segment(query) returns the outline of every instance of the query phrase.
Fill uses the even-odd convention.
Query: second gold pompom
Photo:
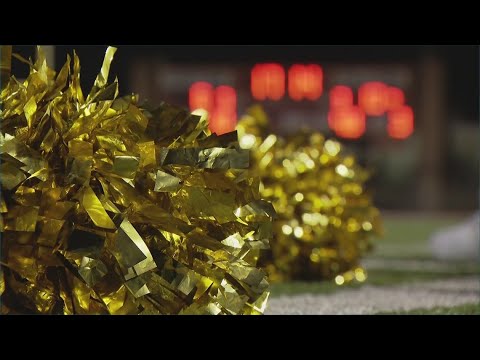
[[[241,146],[252,150],[252,171],[261,178],[261,194],[263,198],[272,201],[279,217],[274,226],[274,238],[271,243],[272,251],[261,260],[266,264],[271,281],[281,281],[293,279],[312,280],[331,279],[336,278],[338,285],[351,280],[364,281],[367,273],[360,267],[360,258],[371,249],[371,235],[382,233],[379,212],[372,204],[371,197],[366,190],[365,183],[369,176],[368,172],[357,163],[355,157],[347,155],[338,141],[326,138],[318,132],[300,132],[292,136],[283,138],[269,133],[267,116],[260,106],[252,106],[239,122],[238,129]]]

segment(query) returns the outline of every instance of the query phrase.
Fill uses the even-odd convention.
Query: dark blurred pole
[[[439,57],[437,57],[432,54],[427,54],[421,61],[419,70],[420,90],[420,99],[418,108],[419,130],[421,134],[422,142],[420,177],[418,189],[418,208],[425,210],[440,210],[444,205],[444,198],[445,186],[444,179],[447,145],[447,136],[448,134],[446,86],[445,66]]]
[[[4,87],[8,82],[9,77],[10,79],[11,67],[11,62],[12,46],[10,45],[1,45],[0,48],[0,89]]]
[[[145,57],[137,59],[133,59],[132,64],[128,71],[129,81],[129,92],[141,94],[142,101],[146,98],[150,101],[155,101],[154,96],[155,92],[154,85],[154,81],[152,81],[152,76],[155,72],[153,62],[149,61]]]
[[[45,57],[47,64],[50,68],[55,69],[55,46],[51,45],[42,45],[41,47],[45,55]],[[38,57],[38,49],[36,52],[36,56]]]

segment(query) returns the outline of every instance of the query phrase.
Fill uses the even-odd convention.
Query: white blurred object
[[[475,214],[465,221],[459,224],[434,233],[430,239],[430,246],[435,257],[442,260],[476,260],[480,259],[480,212],[477,211]]]

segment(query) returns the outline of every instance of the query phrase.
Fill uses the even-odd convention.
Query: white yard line
[[[453,306],[480,302],[480,281],[479,276],[465,278],[451,279],[383,287],[364,286],[359,289],[343,289],[331,294],[305,294],[290,296],[282,296],[270,299],[265,315],[273,315],[290,314],[295,315],[310,314],[315,315],[338,314],[372,314],[380,312],[408,310],[423,308],[430,308],[438,306]]]
[[[436,260],[427,260],[405,259],[395,259],[373,258],[367,258],[362,261],[362,265],[368,270],[378,269],[399,270],[418,271],[441,272],[451,272],[459,269],[470,269],[473,271],[479,267],[478,262],[468,261],[470,262],[464,261],[462,263],[444,262]]]

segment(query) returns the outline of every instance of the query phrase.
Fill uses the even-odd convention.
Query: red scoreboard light
[[[290,67],[288,74],[288,86],[289,96],[296,101],[300,101],[304,98],[310,100],[317,100],[322,95],[323,89],[323,71],[321,67],[315,64],[305,65],[295,64]]]
[[[365,133],[366,127],[366,117],[364,111],[357,106],[344,106],[346,107],[333,108],[329,111],[328,120],[329,127],[334,131],[337,136],[347,139],[358,139]]]
[[[189,103],[190,111],[193,111],[197,109],[203,109],[210,113],[214,110],[214,88],[210,83],[206,82],[195,82],[190,86],[189,93]]]
[[[237,118],[237,97],[236,90],[232,87],[223,85],[219,86],[215,89],[209,82],[197,82],[192,84],[189,90],[189,105],[191,111],[202,109],[208,111],[209,125],[209,129],[214,132],[220,135],[227,132],[235,130]]]
[[[332,88],[329,93],[330,108],[334,109],[335,108],[343,107],[347,106],[348,107],[353,106],[353,92],[351,88],[347,86],[341,85],[337,85]]]
[[[414,129],[414,116],[412,108],[409,106],[404,105],[397,108],[388,112],[387,125],[387,131],[389,136],[394,139],[402,140],[407,138],[413,133]]]
[[[217,108],[211,115],[209,121],[209,128],[211,132],[218,134],[216,135],[221,135],[228,132],[234,131],[236,126],[236,113],[219,111]]]
[[[237,97],[235,89],[232,87],[223,85],[217,87],[215,90],[215,94],[214,98],[215,102],[215,108],[209,119],[209,129],[219,135],[235,130],[237,119]]]
[[[280,100],[285,95],[285,72],[283,68],[280,64],[270,63],[265,64],[256,64],[251,71],[251,92],[254,99],[259,100],[263,100],[270,99],[276,101]]]
[[[215,109],[224,112],[232,112],[236,113],[237,103],[237,97],[235,89],[232,87],[223,85],[219,86],[215,90]]]
[[[364,110],[367,115],[375,116],[379,116],[384,114],[386,110],[388,98],[388,89],[387,85],[382,82],[375,81],[364,83],[358,90],[358,102],[360,107]]]
[[[403,90],[399,88],[395,87],[388,87],[387,92],[387,99],[386,110],[392,110],[401,106],[404,105],[405,100],[405,96]]]

